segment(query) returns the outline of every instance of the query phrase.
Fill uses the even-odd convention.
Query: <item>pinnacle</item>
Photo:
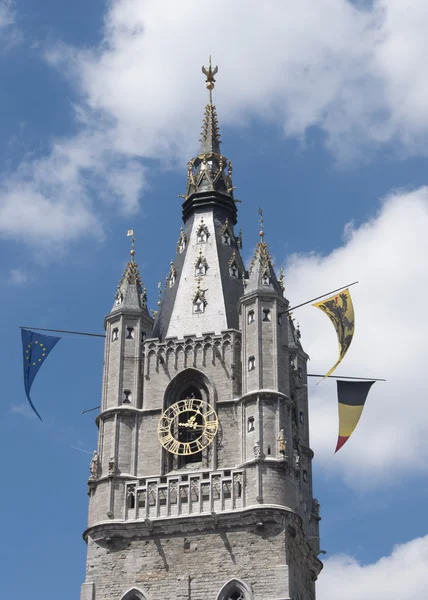
[[[138,265],[133,259],[127,263],[121,279],[119,283],[115,297],[115,303],[112,310],[130,309],[137,310],[147,310],[147,304],[146,291],[143,286],[138,268]]]
[[[216,112],[216,107],[209,103],[206,107],[201,135],[201,154],[206,154],[211,153],[220,154],[220,136],[218,120]]]

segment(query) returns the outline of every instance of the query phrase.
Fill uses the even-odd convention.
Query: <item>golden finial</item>
[[[260,222],[260,230],[259,234],[261,238],[261,240],[263,240],[264,234],[264,225],[263,212],[261,208],[259,208]]]
[[[131,248],[130,253],[131,257],[131,261],[134,262],[135,251],[134,246],[135,242],[134,235],[134,229],[131,229],[127,231],[127,236],[130,237],[131,237]]]
[[[215,66],[213,70],[212,68],[211,61],[211,56],[210,54],[209,60],[209,64],[208,71],[203,65],[202,68],[202,73],[207,76],[206,77],[206,86],[209,91],[210,104],[212,104],[212,91],[214,87],[215,81],[214,76],[218,71],[218,66]]]

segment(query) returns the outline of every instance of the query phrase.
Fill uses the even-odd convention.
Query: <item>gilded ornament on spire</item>
[[[202,72],[206,77],[206,86],[209,91],[210,97],[210,104],[212,101],[212,90],[214,89],[215,85],[214,86],[215,82],[214,76],[217,74],[218,70],[218,66],[215,66],[213,70],[211,63],[211,55],[209,58],[209,64],[208,71],[203,65],[202,68]]]
[[[233,200],[234,187],[232,181],[232,163],[220,153],[220,132],[216,109],[212,102],[212,91],[215,81],[214,76],[218,71],[218,66],[212,67],[211,60],[208,68],[202,67],[202,71],[206,76],[206,84],[210,94],[209,103],[206,105],[200,140],[201,144],[199,155],[188,162],[186,193],[182,196],[186,201],[195,193],[206,191],[212,191],[221,193]]]

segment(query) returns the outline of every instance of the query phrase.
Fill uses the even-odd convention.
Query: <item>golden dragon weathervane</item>
[[[209,64],[208,71],[203,65],[202,68],[202,73],[207,76],[206,77],[206,86],[209,91],[210,97],[210,104],[212,104],[212,91],[214,87],[215,80],[214,77],[218,71],[218,66],[215,66],[213,70],[212,68],[211,61],[211,55],[209,58]]]

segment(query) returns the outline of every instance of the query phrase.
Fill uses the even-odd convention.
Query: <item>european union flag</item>
[[[50,352],[61,338],[53,336],[39,334],[27,329],[21,329],[23,348],[24,374],[24,382],[26,395],[30,405],[41,421],[43,421],[33,404],[29,395],[32,384],[41,366],[44,362]]]

